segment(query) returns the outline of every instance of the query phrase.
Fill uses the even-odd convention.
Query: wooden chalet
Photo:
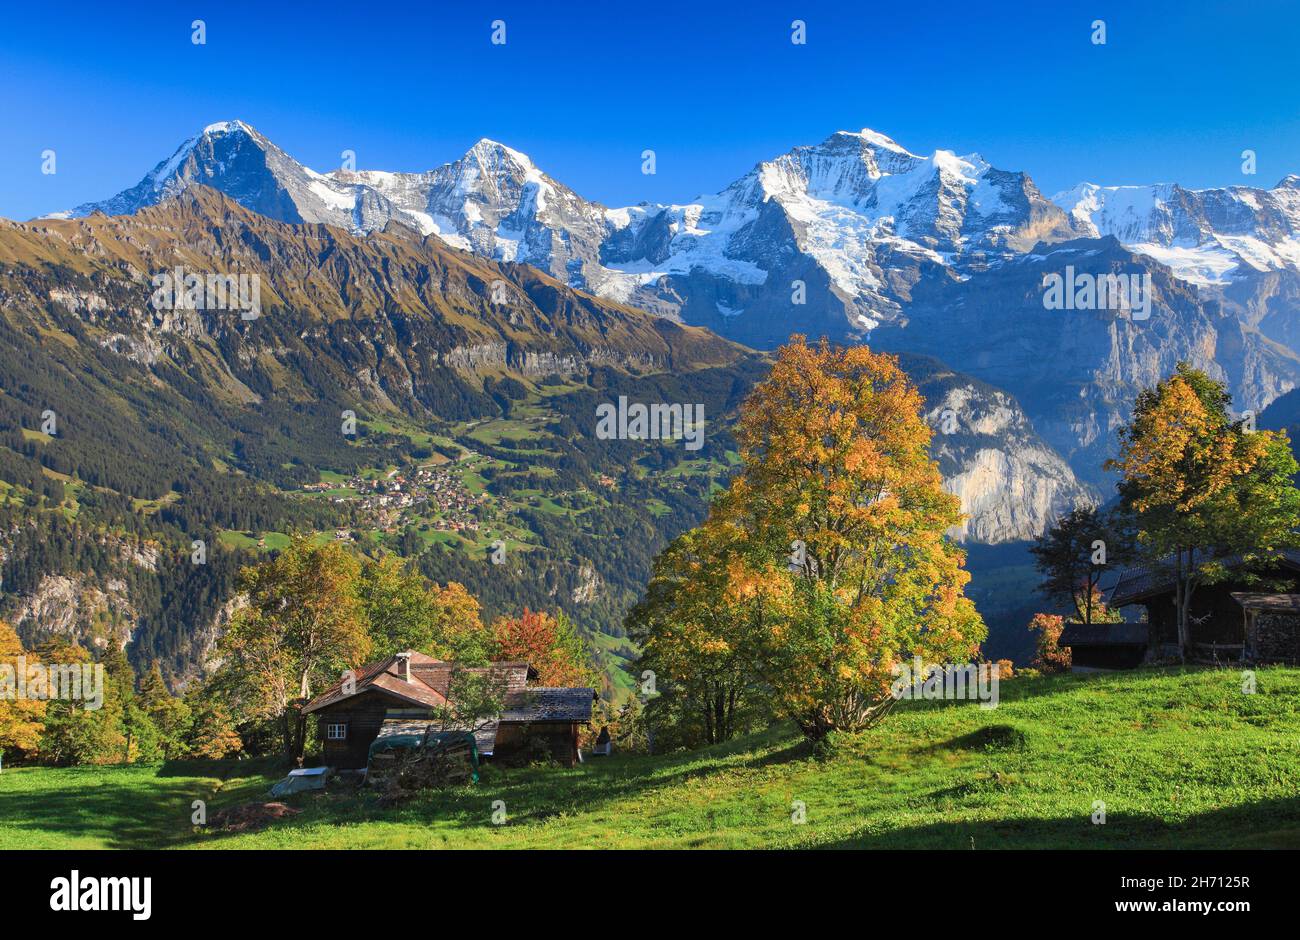
[[[1107,608],[1124,613],[1126,622],[1111,624],[1067,623],[1058,645],[1070,648],[1074,667],[1110,669],[1132,668],[1148,660],[1178,655],[1177,612],[1174,599],[1175,579],[1171,564],[1139,566],[1123,570],[1103,592]],[[1263,592],[1247,583],[1242,575],[1216,584],[1201,584],[1193,591],[1188,617],[1188,654],[1191,659],[1213,662],[1234,661],[1263,661],[1296,662],[1296,645],[1300,622],[1300,608],[1292,609],[1290,598],[1296,594]],[[1283,585],[1288,592],[1300,592],[1300,550],[1283,551],[1271,566],[1256,573],[1262,579]],[[1214,559],[1231,571],[1243,567],[1241,556]]]
[[[430,719],[436,709],[448,705],[455,665],[412,650],[361,667],[351,681],[342,680],[311,701],[304,712],[317,718],[317,731],[324,763],[340,770],[366,767],[370,746],[387,725]],[[490,675],[501,691],[505,705],[500,715],[473,730],[480,756],[508,763],[545,754],[569,766],[579,761],[578,744],[580,730],[590,721],[596,690],[592,688],[564,688],[529,686],[538,674],[526,662],[497,662],[465,672]]]

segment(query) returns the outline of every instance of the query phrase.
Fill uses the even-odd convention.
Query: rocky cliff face
[[[34,646],[54,639],[100,649],[112,646],[122,648],[130,641],[137,618],[125,582],[119,579],[108,579],[102,588],[88,575],[67,576],[48,574],[41,579],[36,591],[22,598],[13,618],[13,624],[26,644]]]
[[[899,363],[912,376],[926,402],[925,418],[934,433],[930,450],[943,473],[945,489],[961,497],[961,508],[969,519],[951,534],[963,541],[993,544],[1034,539],[1062,515],[1077,507],[1098,504],[1098,491],[1078,481],[1063,457],[1039,437],[1017,401],[1007,393],[971,377],[954,372],[931,358],[903,355]]]
[[[1137,393],[1167,376],[1184,359],[1227,383],[1237,409],[1260,410],[1279,395],[1300,384],[1300,357],[1229,313],[1222,305],[1204,300],[1197,288],[1176,277],[1167,267],[1108,238],[1048,245],[960,282],[932,282],[915,291],[905,320],[875,330],[873,346],[935,355],[955,369],[1005,389],[1021,403],[1039,435],[1064,456],[1080,479],[1097,486],[1111,486],[1101,464],[1114,453],[1116,429],[1128,420]],[[1125,309],[1048,309],[1044,303],[1044,279],[1070,268],[1076,277],[1134,276],[1150,278],[1151,307],[1146,320]]]

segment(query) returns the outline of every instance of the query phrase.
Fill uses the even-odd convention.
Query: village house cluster
[[[404,470],[394,470],[380,478],[368,478],[357,474],[344,483],[358,496],[334,496],[330,500],[337,504],[353,503],[363,511],[362,524],[389,532],[395,531],[401,523],[427,518],[435,529],[459,532],[477,532],[480,524],[477,511],[486,499],[483,495],[473,496],[453,471],[446,467],[414,467]],[[307,492],[320,492],[333,488],[338,484],[320,483],[303,486]],[[339,530],[338,538],[350,538],[349,530]]]

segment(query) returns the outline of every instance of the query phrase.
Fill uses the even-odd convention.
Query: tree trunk
[[[1179,649],[1180,661],[1185,664],[1188,638],[1186,625],[1187,621],[1186,612],[1187,605],[1186,582],[1187,578],[1184,574],[1183,563],[1183,551],[1180,547],[1176,554],[1176,580],[1175,595],[1177,638]]]

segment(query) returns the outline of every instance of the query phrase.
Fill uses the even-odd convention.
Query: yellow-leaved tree
[[[946,534],[962,520],[958,498],[944,491],[941,476],[928,451],[931,433],[921,416],[923,401],[893,357],[859,347],[810,346],[798,335],[778,352],[772,371],[744,403],[735,433],[742,463],[728,490],[717,498],[688,559],[677,559],[661,576],[695,579],[695,584],[662,594],[664,608],[643,640],[662,662],[710,660],[729,670],[740,660],[753,685],[761,689],[778,715],[794,721],[808,738],[818,741],[831,731],[867,728],[889,710],[895,667],[919,656],[926,665],[970,662],[987,632],[965,589],[964,553]]]
[[[1252,569],[1266,567],[1280,550],[1300,545],[1300,494],[1293,481],[1298,469],[1286,433],[1256,430],[1250,420],[1234,420],[1229,413],[1230,398],[1224,385],[1186,363],[1179,363],[1173,375],[1137,396],[1131,423],[1120,430],[1120,454],[1106,465],[1121,472],[1121,506],[1132,518],[1138,530],[1138,545],[1152,566],[1168,571],[1174,584],[1179,646],[1185,659],[1189,639],[1188,620],[1192,596],[1198,585],[1227,579],[1226,559],[1238,559],[1248,578]]]
[[[357,587],[360,566],[355,558],[335,543],[317,545],[299,536],[273,560],[241,569],[238,583],[249,603],[235,616],[218,646],[222,663],[209,685],[238,720],[279,723],[286,753],[300,759],[306,742],[306,719],[301,709],[314,693],[338,680],[345,669],[360,667],[373,648]]]
[[[0,676],[0,759],[9,756],[29,756],[38,749],[43,727],[46,704],[44,700],[17,696],[20,684],[18,673],[20,668],[29,668],[39,662],[35,654],[25,651],[16,632],[8,623],[0,620],[0,669],[9,666]]]

